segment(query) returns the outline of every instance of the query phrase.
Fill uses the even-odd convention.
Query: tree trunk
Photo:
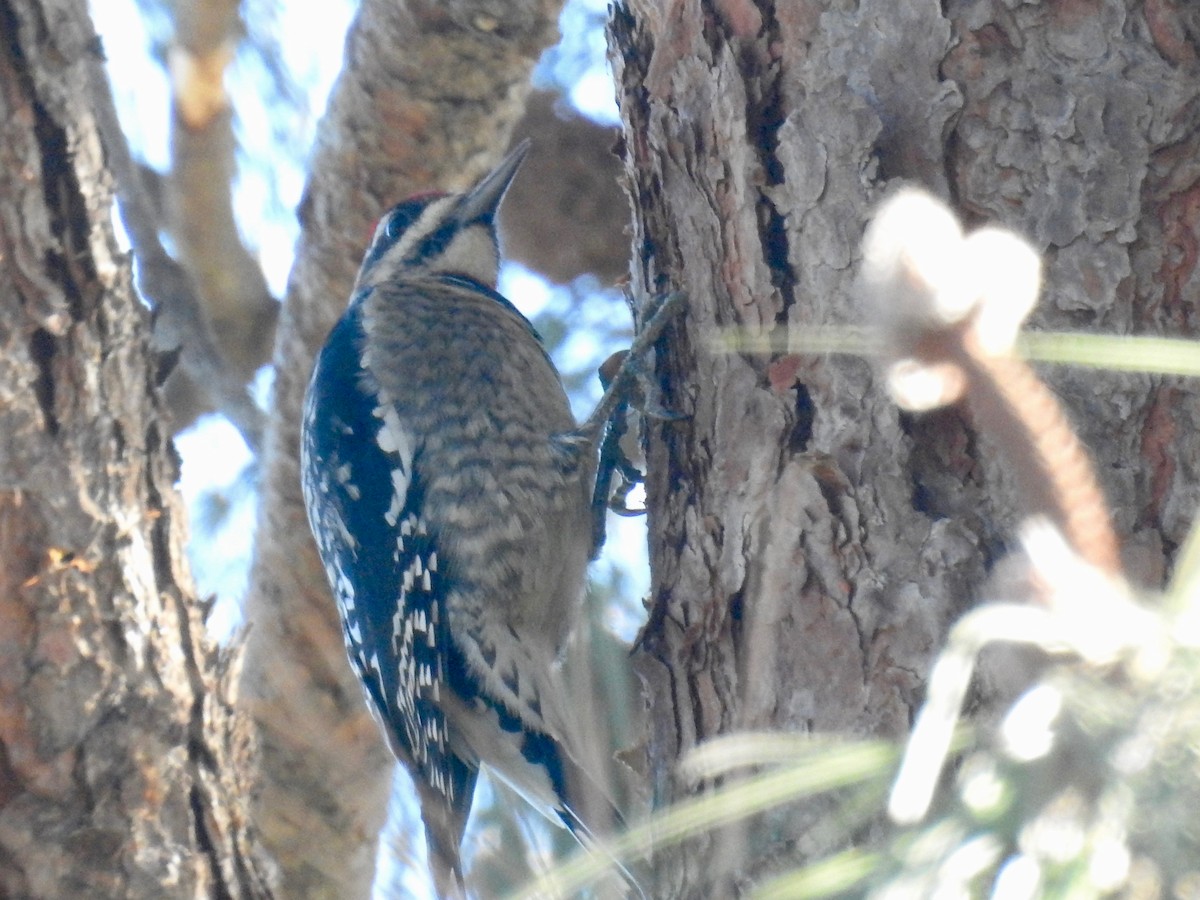
[[[1047,285],[1033,327],[1193,334],[1199,205],[1197,14],[1168,3],[1115,0],[1031,4],[868,0],[858,4],[632,0],[616,10],[609,35],[622,113],[629,192],[634,200],[634,284],[644,295],[683,288],[691,301],[660,362],[668,407],[687,416],[650,427],[648,486],[654,606],[635,653],[651,714],[646,747],[653,794],[662,803],[686,793],[673,774],[680,754],[718,733],[761,728],[900,737],[922,697],[925,674],[950,620],[972,602],[1018,521],[1005,475],[956,410],[916,418],[897,413],[868,362],[855,359],[725,354],[713,349],[714,330],[733,325],[756,334],[865,320],[854,282],[864,224],[877,201],[902,181],[919,183],[950,200],[970,222],[997,221],[1024,233],[1044,255]],[[1049,374],[1096,458],[1131,570],[1156,587],[1197,506],[1196,392],[1175,380],[1055,370]],[[758,825],[738,853],[701,839],[657,863],[656,896],[712,896],[744,885],[781,863],[818,856],[830,840],[815,829],[826,809],[816,802]]]
[[[0,893],[7,897],[235,897],[268,895],[264,872],[246,828],[248,733],[230,711],[231,672],[205,636],[203,606],[197,602],[183,558],[184,514],[173,485],[179,473],[152,379],[157,366],[147,348],[148,314],[133,292],[128,261],[117,250],[111,226],[112,187],[89,101],[94,84],[105,84],[98,46],[84,2],[0,1],[0,233],[0,634]]]

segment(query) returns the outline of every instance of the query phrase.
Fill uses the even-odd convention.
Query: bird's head
[[[528,142],[523,142],[470,190],[462,194],[426,193],[412,197],[396,205],[379,221],[358,275],[358,287],[368,287],[391,281],[445,274],[463,275],[494,289],[499,265],[499,252],[495,222],[497,209],[528,151]]]

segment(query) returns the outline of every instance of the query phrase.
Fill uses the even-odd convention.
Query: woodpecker
[[[564,687],[560,661],[581,608],[593,537],[591,513],[596,428],[579,431],[560,378],[531,323],[496,288],[499,254],[495,221],[497,207],[526,154],[522,145],[464,195],[424,194],[396,205],[380,221],[361,265],[348,307],[321,348],[305,398],[301,442],[302,487],[308,518],[337,604],[349,658],[394,754],[407,767],[417,787],[436,889],[444,897],[464,893],[460,847],[479,767],[485,765],[543,812],[581,836],[611,825],[615,813],[602,779],[581,762],[589,740]]]

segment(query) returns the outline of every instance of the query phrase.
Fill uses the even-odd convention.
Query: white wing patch
[[[383,516],[388,525],[394,527],[404,507],[408,488],[411,482],[412,465],[414,452],[411,432],[403,425],[390,397],[380,390],[377,406],[373,409],[373,416],[381,422],[376,438],[377,445],[386,454],[393,455],[394,464],[391,471],[392,496]]]

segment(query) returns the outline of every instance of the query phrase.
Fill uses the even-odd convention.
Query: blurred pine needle
[[[1091,334],[1087,333],[1025,331],[1018,340],[1018,353],[1033,362],[1070,365],[1108,370],[1188,377],[1200,377],[1200,342],[1165,337]],[[726,329],[715,333],[711,345],[716,351],[749,353],[836,354],[875,357],[881,353],[882,344],[873,330],[859,326],[821,325],[792,329],[789,335],[755,334],[739,329]]]

